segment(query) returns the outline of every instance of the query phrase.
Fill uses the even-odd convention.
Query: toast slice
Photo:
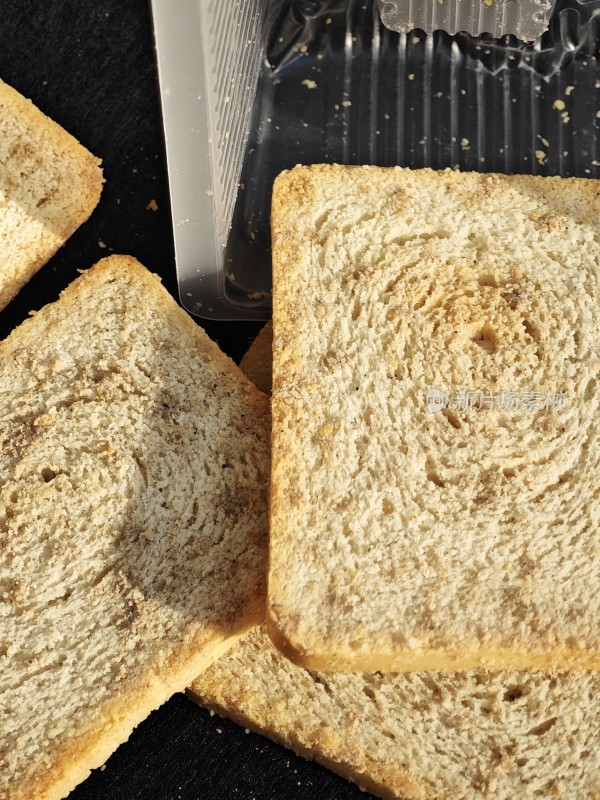
[[[314,166],[297,168],[276,179],[273,202],[274,304],[273,457],[268,625],[275,644],[304,667],[386,671],[526,668],[595,669],[600,668],[600,552],[597,541],[600,512],[599,376],[600,304],[600,185],[598,181],[367,167]]]
[[[600,795],[600,758],[597,750],[600,739],[600,675],[595,672],[489,672],[478,670],[453,673],[356,673],[309,671],[290,662],[272,644],[265,628],[256,628],[192,683],[187,695],[198,703],[323,765],[378,796],[400,800],[552,800],[596,800]]]
[[[187,696],[210,709],[272,739],[382,797],[409,800],[438,800],[445,797],[466,800],[537,800],[541,798],[594,799],[600,797],[600,758],[596,744],[600,739],[600,676],[596,673],[503,672],[419,673],[405,675],[379,674],[314,673],[293,665],[274,648],[264,628],[256,628],[191,684]],[[243,363],[267,363],[271,353],[270,324],[252,345]]]
[[[156,278],[132,258],[116,256],[103,260],[73,283],[56,303],[45,307],[0,343],[0,715],[0,800],[60,799],[107,758],[149,712],[180,690],[244,633],[264,618],[267,538],[267,492],[270,454],[268,401],[171,298]]]
[[[6,306],[22,287],[51,257],[89,216],[99,201],[103,182],[100,162],[61,127],[46,116],[27,99],[0,79],[0,310]]]

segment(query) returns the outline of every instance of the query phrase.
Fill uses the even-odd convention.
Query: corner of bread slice
[[[199,651],[178,665],[169,674],[169,683],[155,674],[148,674],[140,690],[132,695],[125,709],[118,701],[110,704],[105,711],[102,725],[97,729],[83,732],[77,741],[64,748],[52,770],[42,773],[34,783],[25,785],[24,793],[15,792],[13,800],[62,800],[77,786],[87,779],[94,769],[101,767],[120,745],[127,741],[132,731],[154,711],[159,708],[178,692],[183,692],[197,678],[236,645],[256,625],[256,621],[264,607],[258,603],[255,611],[250,612],[255,619],[246,618],[228,637],[219,641],[217,637],[213,637],[210,650],[203,652]]]
[[[101,259],[86,270],[80,270],[80,277],[72,283],[62,292],[62,296],[69,296],[72,292],[76,293],[82,286],[86,286],[90,283],[102,284],[121,279],[131,282],[136,281],[145,285],[151,289],[160,289],[162,282],[161,277],[150,271],[134,257],[126,255],[114,254]]]
[[[284,618],[277,612],[277,607],[273,605],[268,606],[266,618],[266,629],[270,639],[273,644],[289,661],[298,666],[308,668],[312,668],[312,661],[313,655],[305,645],[299,641],[297,628],[292,629]]]
[[[13,137],[22,137],[21,147],[26,147],[28,143],[41,153],[54,153],[57,160],[58,168],[63,168],[68,175],[59,190],[63,197],[63,236],[68,237],[89,217],[99,201],[104,183],[102,160],[93,155],[79,140],[48,116],[29,99],[5,82],[0,80],[0,106],[4,111],[4,122],[8,129],[9,142]]]
[[[270,604],[267,611],[266,622],[266,630],[273,645],[291,662],[297,666],[310,670],[325,669],[333,669],[341,671],[356,671],[355,658],[350,650],[346,646],[333,642],[325,643],[322,638],[317,635],[311,635],[311,631],[305,629],[301,630],[294,620],[295,614],[281,614],[276,604]]]

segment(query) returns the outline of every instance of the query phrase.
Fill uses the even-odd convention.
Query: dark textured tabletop
[[[131,254],[160,276],[173,296],[177,293],[164,147],[150,8],[145,0],[0,0],[0,77],[28,97],[103,160],[106,183],[99,206],[89,220],[0,315],[0,339],[26,318],[30,311],[56,299],[59,292],[78,276],[77,269],[88,267],[110,253]],[[214,717],[179,694],[148,718],[106,764],[70,795],[71,800],[199,800],[203,798],[247,800],[366,797],[358,789],[314,764],[297,757],[282,748],[227,721]],[[260,326],[252,323],[209,323],[205,328],[233,358],[240,358]]]

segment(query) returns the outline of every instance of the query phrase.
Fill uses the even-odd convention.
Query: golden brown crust
[[[343,672],[373,672],[400,673],[437,671],[458,672],[476,669],[487,669],[495,671],[514,670],[553,670],[556,662],[561,663],[561,670],[584,671],[598,671],[599,663],[597,655],[584,650],[556,649],[550,652],[534,652],[526,650],[491,648],[487,651],[481,647],[467,648],[454,651],[426,650],[415,653],[405,650],[398,652],[386,652],[387,643],[378,650],[376,643],[373,648],[375,654],[359,652],[338,644],[333,655],[307,651],[306,645],[294,642],[293,634],[289,636],[284,625],[279,626],[276,612],[271,605],[267,613],[266,626],[270,639],[280,652],[295,665],[311,670],[333,670]]]
[[[338,749],[334,747],[331,751],[321,743],[313,743],[307,744],[293,731],[284,727],[269,726],[266,722],[247,715],[239,708],[213,701],[207,703],[200,680],[196,691],[193,685],[185,691],[187,696],[193,701],[253,732],[262,735],[283,746],[309,761],[315,761],[336,774],[355,784],[361,789],[386,800],[428,800],[427,796],[418,785],[413,782],[408,774],[383,765],[383,773],[394,772],[394,779],[388,782],[375,778],[376,771],[368,772],[368,767],[361,769],[355,764],[340,758]],[[385,778],[391,777],[386,773]]]

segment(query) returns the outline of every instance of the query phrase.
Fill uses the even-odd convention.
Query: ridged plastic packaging
[[[434,30],[443,30],[452,35],[462,31],[475,36],[489,34],[497,38],[510,34],[525,41],[535,41],[547,30],[554,4],[551,0],[381,0],[380,7],[382,19],[387,27],[395,31],[405,33],[417,28],[431,34]]]

